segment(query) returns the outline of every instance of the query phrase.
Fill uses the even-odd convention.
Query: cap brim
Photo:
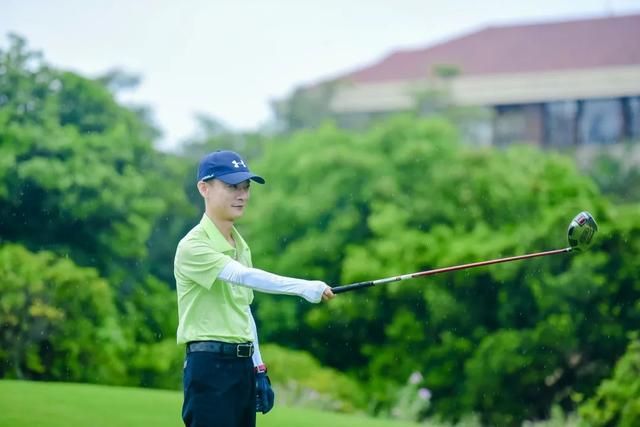
[[[253,174],[249,172],[238,172],[232,173],[216,177],[218,179],[228,184],[234,185],[250,179],[260,184],[265,184],[265,180],[261,177],[257,175]]]

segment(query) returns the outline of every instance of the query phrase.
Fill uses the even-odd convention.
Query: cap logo
[[[235,160],[233,160],[232,163],[233,164],[235,168],[239,168],[240,166],[241,165],[246,168],[247,167],[244,162],[245,161],[241,160],[239,162]]]

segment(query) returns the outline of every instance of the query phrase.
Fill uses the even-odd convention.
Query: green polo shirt
[[[176,340],[179,344],[192,341],[211,340],[235,343],[254,341],[247,308],[253,299],[253,293],[251,289],[216,279],[221,270],[233,259],[248,267],[252,266],[249,248],[234,226],[232,233],[236,246],[235,250],[225,238],[205,213],[200,222],[178,243],[174,264],[174,273],[176,281],[179,321]]]

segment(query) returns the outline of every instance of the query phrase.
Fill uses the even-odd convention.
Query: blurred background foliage
[[[461,145],[457,121],[445,112],[392,117],[359,132],[344,131],[327,122],[314,129],[287,134],[233,133],[210,117],[199,116],[202,132],[184,145],[180,153],[162,153],[153,146],[158,133],[145,109],[118,104],[114,91],[136,84],[136,78],[117,72],[95,80],[51,67],[19,37],[13,37],[0,55],[0,378],[77,381],[165,388],[180,388],[183,350],[175,344],[176,314],[172,258],[177,241],[198,221],[203,207],[194,186],[196,161],[203,153],[224,147],[242,152],[268,183],[254,188],[250,210],[238,225],[252,247],[255,266],[277,273],[340,284],[492,258],[565,247],[567,222],[582,209],[593,213],[601,228],[592,251],[578,255],[550,257],[442,275],[341,295],[329,304],[314,306],[292,297],[257,295],[255,309],[266,361],[284,401],[342,411],[359,411],[418,420],[428,417],[448,423],[468,420],[489,425],[519,425],[525,420],[566,420],[564,413],[595,425],[632,425],[640,416],[640,400],[637,332],[640,324],[640,212],[637,169],[622,168],[615,158],[601,157],[587,173],[580,170],[570,156],[523,146],[496,148]],[[291,114],[304,114],[304,104]]]

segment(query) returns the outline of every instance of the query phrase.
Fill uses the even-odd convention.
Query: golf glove
[[[266,373],[266,368],[263,370],[258,369],[255,374],[256,378],[256,411],[265,414],[273,408],[275,397],[274,391],[272,390],[270,380]]]

